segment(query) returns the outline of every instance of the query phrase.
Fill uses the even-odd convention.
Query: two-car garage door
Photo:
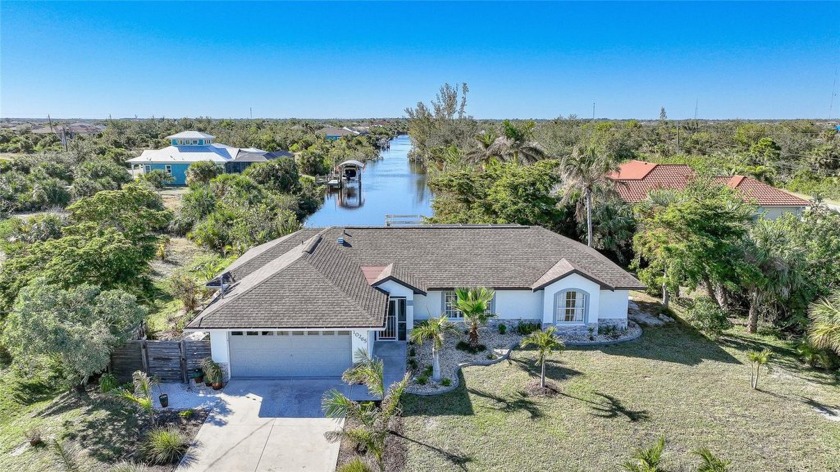
[[[339,376],[352,365],[352,353],[350,331],[340,331],[304,332],[300,331],[233,331],[230,337],[231,376],[239,378],[260,377],[320,377]]]

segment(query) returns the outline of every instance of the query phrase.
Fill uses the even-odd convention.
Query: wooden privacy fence
[[[127,342],[124,346],[115,350],[111,356],[111,372],[121,381],[129,381],[133,372],[140,370],[164,382],[189,382],[189,372],[200,367],[201,361],[205,358],[210,356],[210,341],[192,341],[184,340],[178,341],[136,340]]]

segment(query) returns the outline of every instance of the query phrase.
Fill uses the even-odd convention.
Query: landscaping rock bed
[[[423,371],[432,365],[432,344],[428,341],[421,346],[409,345],[408,349],[409,369],[412,373],[412,380],[406,391],[417,394],[438,394],[453,390],[458,387],[458,368],[463,365],[490,365],[506,358],[509,354],[511,348],[518,345],[522,337],[515,329],[515,325],[509,326],[505,334],[500,334],[496,325],[479,328],[479,343],[485,346],[487,350],[473,354],[469,352],[456,349],[456,345],[461,341],[468,342],[468,337],[464,332],[466,328],[459,324],[459,331],[455,333],[448,333],[445,339],[444,346],[440,355],[440,362],[442,383],[448,379],[449,385],[439,384],[432,381],[429,374],[425,385],[417,382],[419,378],[426,377]],[[411,358],[417,363],[417,368],[412,369]],[[410,356],[413,348],[416,356]]]
[[[567,346],[584,346],[591,345],[593,346],[619,343],[634,340],[641,336],[642,332],[641,327],[635,322],[628,320],[628,327],[624,330],[602,330],[588,334],[573,333],[569,334],[559,333],[558,336]]]

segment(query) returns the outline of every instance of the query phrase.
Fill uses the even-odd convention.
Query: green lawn
[[[732,460],[732,470],[837,470],[840,465],[840,423],[820,415],[815,409],[830,407],[840,412],[840,390],[836,376],[806,369],[797,362],[789,345],[768,337],[749,336],[736,327],[716,344],[679,322],[659,328],[646,328],[642,338],[634,342],[601,348],[574,348],[551,357],[547,373],[561,391],[554,398],[531,398],[521,394],[532,372],[537,372],[532,351],[514,351],[511,360],[488,367],[467,367],[463,373],[462,386],[452,393],[431,397],[407,396],[404,417],[407,470],[425,471],[438,470],[618,470],[636,448],[652,444],[662,434],[668,439],[664,459],[665,470],[693,470],[698,460],[690,451],[706,446],[720,457]],[[763,377],[758,391],[749,388],[749,367],[744,364],[746,350],[767,347],[773,350],[772,373]]]
[[[26,444],[25,432],[32,428],[40,428],[46,441],[57,439],[68,444],[75,443],[85,449],[85,453],[80,459],[86,471],[118,462],[129,451],[133,449],[138,439],[136,421],[133,414],[114,400],[94,392],[82,394],[61,392],[47,379],[36,376],[23,378],[10,370],[1,370],[0,375],[0,471],[37,472],[49,470],[61,470],[55,463],[55,457],[46,447],[32,448]]]

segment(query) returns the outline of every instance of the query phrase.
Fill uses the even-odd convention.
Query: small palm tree
[[[819,301],[812,304],[809,310],[810,317],[812,322],[809,332],[809,338],[816,347],[824,349],[830,349],[840,354],[840,291],[836,291],[830,298],[824,298]]]
[[[697,472],[727,472],[729,469],[729,465],[731,461],[721,459],[717,457],[707,448],[704,447],[693,452],[695,454],[701,457],[701,464],[697,467]]]
[[[766,366],[769,371],[769,367],[768,363],[773,353],[768,348],[761,351],[757,351],[751,350],[746,353],[747,357],[751,364],[751,386],[754,390],[758,388],[759,373],[762,366]]]
[[[546,330],[536,331],[521,340],[521,346],[523,348],[532,345],[536,347],[538,352],[538,361],[541,366],[540,388],[545,388],[545,371],[546,357],[555,350],[561,351],[565,347],[562,341],[557,338],[555,334],[556,328],[550,325]]]
[[[439,317],[430,319],[412,329],[410,337],[411,341],[421,346],[424,341],[428,340],[432,341],[432,353],[433,361],[432,380],[438,383],[441,379],[440,362],[439,356],[444,344],[444,336],[446,332],[456,330],[455,326],[451,323],[446,315],[444,313]]]
[[[322,408],[326,416],[332,418],[352,418],[356,426],[326,433],[326,438],[331,441],[337,441],[346,438],[362,450],[374,457],[380,469],[384,471],[384,455],[386,439],[391,432],[393,421],[401,412],[400,403],[409,379],[409,374],[405,375],[402,380],[385,390],[382,361],[370,358],[366,352],[360,349],[357,353],[357,363],[343,374],[342,379],[349,384],[363,383],[373,396],[382,399],[378,408],[374,402],[358,402],[351,400],[335,389],[326,392],[322,400]]]
[[[477,348],[479,339],[478,330],[481,326],[486,324],[488,320],[497,315],[490,313],[490,304],[494,296],[494,291],[483,287],[469,289],[465,288],[459,288],[455,290],[456,298],[456,307],[463,315],[469,330],[469,343],[472,348]]]
[[[632,460],[628,461],[623,464],[624,469],[631,472],[659,472],[661,459],[665,446],[665,437],[660,437],[654,445],[649,448],[636,450]]]
[[[140,371],[135,371],[132,376],[133,391],[122,389],[117,390],[117,395],[127,403],[134,406],[147,415],[151,425],[155,425],[155,416],[152,389],[156,382],[144,372]]]

